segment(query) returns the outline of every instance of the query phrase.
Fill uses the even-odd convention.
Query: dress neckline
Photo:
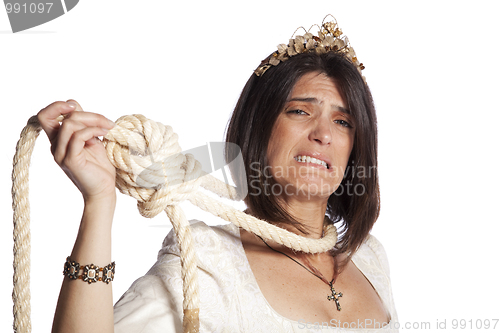
[[[241,240],[240,228],[231,223],[230,224],[233,228],[231,230],[238,239],[237,246],[240,255],[244,258],[243,263],[245,265],[244,269],[248,271],[251,278],[252,283],[258,292],[258,294],[262,299],[270,310],[272,314],[291,324],[293,327],[300,327],[303,323],[286,317],[277,312],[269,303],[263,294],[252,270]],[[385,329],[392,326],[392,314],[388,305],[375,286],[370,280],[361,267],[358,256],[359,250],[352,257],[351,261],[354,265],[367,280],[375,291],[382,302],[387,313],[391,315],[389,323],[381,328],[336,328],[343,331],[360,332],[375,332],[384,328],[384,332],[391,332]],[[360,248],[360,250],[371,236],[369,234],[369,238],[367,238]]]

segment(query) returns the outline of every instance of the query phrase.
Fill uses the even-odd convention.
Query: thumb
[[[70,99],[66,101],[68,104],[73,105],[75,106],[75,110],[73,111],[83,111],[83,110],[80,104],[76,101],[72,99]]]

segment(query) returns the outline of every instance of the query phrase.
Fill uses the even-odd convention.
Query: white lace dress
[[[389,276],[389,268],[385,252],[381,244],[371,235],[353,257],[352,261],[371,283],[381,298],[391,317],[390,324],[380,329],[347,328],[335,329],[331,323],[309,323],[287,319],[272,309],[261,292],[246,257],[240,238],[239,229],[232,224],[214,227],[208,226],[202,222],[192,221],[191,225],[198,265],[200,292],[200,332],[250,332],[254,333],[289,332],[398,332],[394,327],[397,319]],[[182,332],[182,282],[181,278],[179,252],[174,233],[170,232],[163,243],[156,263],[147,274],[137,280],[116,304],[114,309],[115,333]]]

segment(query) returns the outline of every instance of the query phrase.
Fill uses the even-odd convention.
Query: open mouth
[[[311,163],[323,166],[328,169],[329,169],[329,165],[324,161],[320,160],[310,156],[303,155],[301,156],[296,156],[294,159],[299,162],[304,163]]]

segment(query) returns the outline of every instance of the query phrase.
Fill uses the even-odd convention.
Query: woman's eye
[[[340,119],[339,120],[335,120],[334,122],[344,127],[350,128],[352,127],[347,121]]]
[[[308,115],[307,114],[305,111],[298,109],[294,110],[291,110],[287,112],[290,114],[304,115]]]

